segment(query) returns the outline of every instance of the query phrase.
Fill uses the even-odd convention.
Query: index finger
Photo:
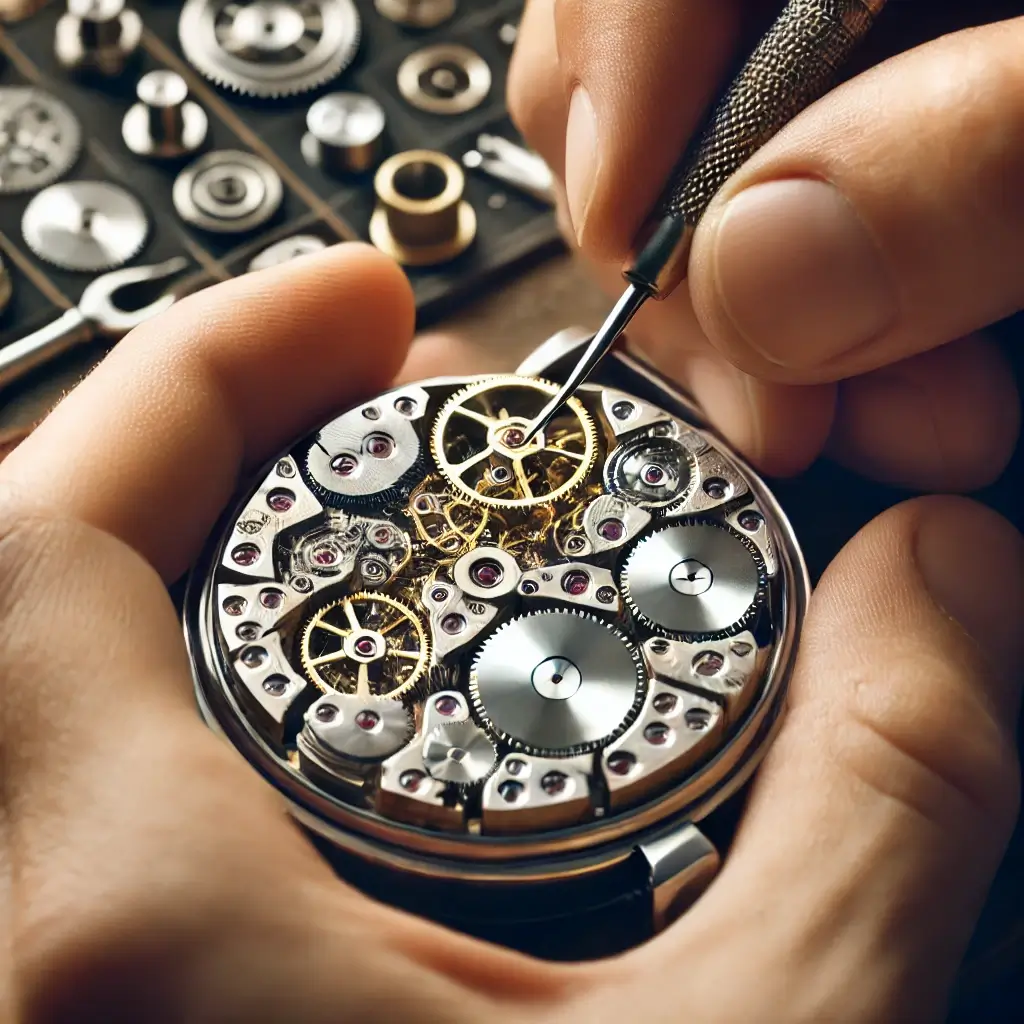
[[[194,295],[131,333],[0,466],[0,482],[14,483],[38,501],[119,537],[140,552],[169,581],[184,572],[234,488],[241,469],[270,457],[276,449],[345,403],[385,385],[400,367],[413,331],[415,309],[409,284],[395,264],[368,246],[348,243],[264,272],[246,275]]]

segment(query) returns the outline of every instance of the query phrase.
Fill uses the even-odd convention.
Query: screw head
[[[260,604],[264,607],[271,610],[276,610],[283,604],[285,595],[282,591],[275,588],[268,588],[261,590],[259,596]]]
[[[502,799],[507,803],[515,803],[521,796],[524,791],[524,787],[520,782],[513,780],[504,780],[498,787],[498,792]]]
[[[338,707],[332,704],[320,704],[315,711],[315,716],[318,721],[325,723],[333,721],[338,716]]]
[[[462,632],[466,627],[466,620],[461,614],[451,614],[446,616],[442,620],[441,625],[442,631],[449,635],[456,635]]]
[[[581,596],[586,593],[590,585],[591,579],[589,574],[581,570],[571,570],[564,574],[561,581],[562,589],[571,596]]]
[[[539,585],[533,580],[523,580],[520,586],[521,592],[526,595],[531,595],[537,593],[539,589]]]
[[[308,577],[302,576],[296,576],[292,581],[292,586],[297,592],[304,593],[310,592],[313,588],[313,583]]]
[[[749,532],[755,532],[764,525],[764,518],[760,513],[753,510],[745,510],[739,516],[737,521],[741,528]]]
[[[231,554],[232,561],[239,565],[246,567],[250,566],[256,563],[260,556],[260,550],[256,545],[249,543],[238,544],[232,551]]]
[[[694,671],[699,675],[705,677],[711,677],[716,675],[721,671],[725,664],[725,660],[723,656],[717,652],[713,651],[705,651],[697,654],[694,658],[692,663]]]
[[[264,690],[272,696],[282,696],[288,688],[288,680],[285,676],[278,674],[273,674],[264,679],[262,685]]]
[[[667,693],[660,693],[654,697],[652,704],[654,708],[659,714],[668,715],[674,711],[678,703],[678,699],[675,695]]]
[[[251,641],[256,639],[259,635],[259,626],[255,623],[241,623],[236,630],[236,636],[243,641]]]
[[[618,401],[612,405],[612,415],[618,420],[623,421],[629,419],[635,413],[636,407],[632,402],[626,401]]]
[[[372,731],[380,722],[380,715],[371,710],[362,710],[356,714],[354,721],[357,727],[365,731]]]
[[[277,464],[276,471],[279,476],[286,478],[290,478],[294,476],[295,472],[293,465],[286,460],[280,460]]]
[[[247,603],[245,599],[238,595],[231,595],[224,599],[222,603],[222,607],[226,614],[233,616],[240,616],[245,610]]]
[[[334,473],[342,477],[352,476],[358,467],[358,461],[353,455],[347,454],[342,454],[335,457],[330,463],[331,469]]]
[[[399,785],[404,789],[410,792],[416,792],[420,789],[426,778],[425,772],[417,770],[407,770],[400,775],[399,780]]]
[[[567,786],[568,778],[565,774],[559,771],[551,771],[544,775],[541,781],[541,788],[550,796],[558,795],[565,791]]]
[[[268,654],[264,648],[260,647],[251,647],[245,649],[241,654],[240,659],[247,668],[253,669],[257,668],[267,660]]]
[[[636,757],[627,751],[618,751],[610,756],[607,760],[607,768],[616,775],[625,776],[632,770],[636,763]]]
[[[396,411],[405,416],[410,416],[414,414],[417,407],[415,401],[407,397],[400,397],[394,403]]]
[[[454,715],[459,709],[459,703],[457,699],[450,695],[444,695],[437,698],[434,703],[434,708],[437,713],[447,717]]]
[[[731,488],[727,481],[720,478],[710,478],[702,484],[704,492],[710,497],[715,500],[722,500],[726,498],[730,492]]]
[[[370,435],[366,442],[366,450],[373,458],[382,459],[389,457],[393,453],[395,446],[393,439],[387,435],[381,434]]]
[[[616,597],[616,591],[611,587],[606,586],[598,588],[595,595],[596,599],[601,603],[606,604],[610,604],[614,602]]]
[[[620,541],[623,537],[625,533],[625,525],[620,519],[614,518],[610,518],[602,521],[598,526],[597,533],[605,540],[612,543]]]
[[[505,767],[506,772],[512,776],[519,776],[524,772],[527,766],[525,761],[517,758],[511,758],[506,762]]]
[[[296,498],[294,492],[284,488],[278,488],[271,491],[267,497],[267,503],[270,508],[276,512],[280,513],[284,513],[290,510],[295,503]]]
[[[711,720],[711,716],[709,712],[702,708],[689,708],[683,717],[688,728],[694,731],[703,731],[709,727]]]
[[[670,737],[670,728],[663,723],[655,722],[650,724],[645,728],[644,733],[645,740],[650,744],[658,746],[665,745]]]
[[[362,411],[363,417],[369,420],[374,421],[380,418],[380,410],[374,406],[367,406]]]

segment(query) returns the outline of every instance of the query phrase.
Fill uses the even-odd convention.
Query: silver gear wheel
[[[620,577],[620,586],[624,599],[636,619],[646,627],[664,634],[703,638],[733,634],[747,627],[763,599],[765,582],[764,562],[754,545],[724,524],[707,520],[690,520],[670,525],[640,540],[626,558]]]
[[[637,716],[647,688],[638,650],[617,627],[595,616],[574,610],[550,610],[515,617],[501,626],[481,646],[471,667],[469,693],[478,717],[491,732],[515,749],[544,756],[570,756],[599,749],[621,734]]]
[[[433,778],[466,787],[481,782],[491,774],[497,762],[497,751],[485,732],[469,720],[436,726],[424,740],[423,751],[424,763],[428,772]]]
[[[80,154],[82,140],[79,122],[68,106],[56,97],[40,89],[29,87],[0,87],[0,195],[34,192],[54,183],[71,169]]]
[[[276,98],[297,95],[317,88],[339,75],[353,61],[360,43],[361,21],[354,0],[186,0],[179,19],[179,41],[186,57],[201,74],[220,86],[242,94],[262,98]]]

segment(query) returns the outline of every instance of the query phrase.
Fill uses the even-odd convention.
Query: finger
[[[735,52],[739,34],[740,0],[690,0],[682,5],[674,0],[627,0],[610,4],[601,0],[532,0],[510,74],[510,109],[529,142],[564,176],[575,234],[588,254],[603,260],[622,257],[714,93]]]
[[[507,100],[510,117],[529,145],[541,155],[558,179],[564,172],[567,103],[557,49],[554,14],[556,0],[528,0],[518,28],[516,44],[509,66],[507,84]]]
[[[20,485],[39,500],[123,538],[171,580],[184,571],[234,489],[241,466],[256,464],[338,408],[385,385],[400,365],[413,330],[414,308],[409,284],[392,262],[366,245],[341,245],[268,271],[246,275],[193,296],[131,333],[0,467],[0,479]]]
[[[1002,474],[1014,451],[1020,429],[1020,402],[1011,365],[998,344],[983,335],[975,335],[841,383],[835,420],[826,453],[854,471],[893,485],[929,491],[971,491],[990,484]]]
[[[696,399],[710,424],[745,458],[769,475],[788,476],[805,469],[822,451],[832,427],[836,397],[835,385],[792,386],[763,381],[734,367],[709,346],[688,302],[677,300],[678,292],[667,302],[646,304],[629,327],[629,344]],[[599,283],[612,295],[622,286],[617,269],[607,264],[591,263],[591,268]]]
[[[470,940],[376,904],[339,882],[287,817],[284,803],[237,754],[203,725],[195,712],[190,675],[175,611],[157,574],[137,553],[111,535],[5,492],[0,498],[0,687],[4,700],[0,749],[3,775],[5,879],[9,881],[9,976],[16,978],[21,1019],[63,1021],[311,1021],[409,1019],[419,999],[445,1008],[431,1019],[465,1022],[557,994],[563,983],[557,970]]]
[[[716,883],[652,956],[679,957],[681,947],[694,944],[707,953],[700,974],[712,982],[738,963],[760,980],[765,1005],[800,993],[793,1019],[936,1019],[1017,816],[1019,780],[1014,731],[1020,704],[1021,617],[1024,612],[1024,540],[1008,523],[984,507],[959,498],[927,498],[904,504],[881,516],[853,540],[827,571],[811,602],[784,726],[758,777],[732,850]],[[746,1019],[728,1001],[736,992],[714,991],[721,1019]]]
[[[740,367],[762,377],[791,382],[834,380],[875,369],[960,337],[1024,306],[1024,278],[1018,271],[1024,252],[1024,209],[1013,186],[1024,170],[1024,78],[1019,59],[1024,19],[1015,19],[946,37],[895,58],[841,87],[805,111],[734,176],[712,203],[696,236],[690,268],[690,287],[697,315],[713,344]]]

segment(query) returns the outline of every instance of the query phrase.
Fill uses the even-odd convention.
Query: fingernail
[[[582,245],[582,234],[591,197],[597,168],[598,155],[597,124],[596,117],[589,95],[583,86],[578,85],[572,95],[569,108],[566,137],[565,182],[569,211],[577,241]]]
[[[898,313],[897,294],[875,244],[853,206],[834,186],[816,179],[782,180],[750,187],[730,201],[717,227],[712,258],[718,296],[723,310],[745,342],[774,364],[797,369],[822,365],[877,337],[894,321]]]
[[[922,578],[934,601],[973,638],[986,665],[1005,685],[992,688],[1007,714],[1016,715],[1020,690],[1015,671],[1024,653],[1024,633],[1019,626],[1024,615],[1024,539],[1012,525],[992,510],[963,498],[929,498],[929,512],[924,516],[917,534],[915,552]]]

